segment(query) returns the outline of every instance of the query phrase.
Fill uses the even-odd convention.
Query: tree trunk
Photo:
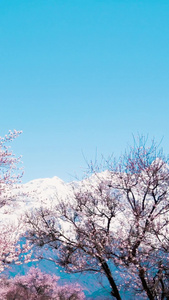
[[[106,261],[103,259],[99,257],[98,258],[98,259],[101,264],[103,270],[109,282],[112,289],[111,294],[114,297],[118,300],[122,300],[120,295],[116,284],[113,278],[109,267]]]
[[[155,299],[150,289],[149,288],[145,279],[144,273],[145,273],[143,268],[140,268],[139,272],[139,276],[141,280],[142,284],[143,287],[146,293],[147,293],[148,299],[153,300]]]

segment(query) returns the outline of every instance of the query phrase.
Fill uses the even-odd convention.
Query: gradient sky
[[[73,180],[76,173],[79,178],[86,167],[85,156],[88,161],[95,158],[96,152],[105,156],[114,153],[116,157],[123,152],[128,143],[132,143],[132,135],[143,134],[160,141],[163,137],[162,145],[166,153],[169,153],[169,1],[157,0],[33,0],[0,0],[0,101],[1,105],[0,124],[0,136],[6,134],[9,129],[23,130],[23,134],[13,143],[12,147],[17,155],[21,154],[25,171],[23,183],[36,178],[57,176],[66,181]]]

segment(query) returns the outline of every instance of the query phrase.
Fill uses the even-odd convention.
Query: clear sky
[[[159,0],[43,0],[0,0],[0,101],[1,105],[0,124],[0,136],[6,134],[9,129],[23,130],[23,134],[13,143],[14,152],[18,155],[22,153],[25,172],[23,183],[36,178],[57,176],[66,181],[74,179],[75,173],[80,177],[86,165],[83,155],[89,160],[94,159],[96,151],[105,156],[114,153],[116,157],[121,154],[128,144],[132,142],[132,134],[148,134],[150,138],[154,137],[158,141],[163,138],[162,145],[166,153],[169,153],[169,1]]]

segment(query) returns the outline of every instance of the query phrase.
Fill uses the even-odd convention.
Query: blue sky
[[[66,181],[73,180],[75,173],[80,177],[86,165],[83,155],[89,160],[94,159],[97,148],[98,156],[102,153],[105,157],[113,152],[116,157],[123,152],[128,143],[132,143],[132,134],[148,134],[150,138],[154,137],[158,141],[163,138],[162,145],[166,153],[169,153],[169,132],[168,128],[169,118],[169,1],[107,0],[0,0],[0,100],[1,106],[0,133],[1,137],[11,129],[23,130],[23,134],[12,144],[15,153],[23,155],[23,163],[25,171],[23,183],[36,178],[57,176]]]

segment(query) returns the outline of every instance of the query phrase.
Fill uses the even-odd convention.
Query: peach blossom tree
[[[0,278],[0,300],[19,300],[23,299],[28,300],[53,300],[51,299],[60,300],[84,300],[85,298],[84,294],[81,288],[78,284],[66,284],[62,285],[62,286],[58,284],[59,277],[42,272],[40,269],[32,267],[26,275],[14,276],[16,277],[8,279],[5,277]]]
[[[142,137],[117,162],[110,160],[105,161],[108,171],[99,174],[94,172],[93,176],[82,182],[75,190],[75,196],[64,203],[61,199],[57,199],[55,207],[33,211],[27,218],[27,222],[30,227],[28,236],[31,243],[40,251],[51,249],[53,254],[53,260],[58,263],[69,272],[88,272],[99,273],[107,278],[110,288],[110,296],[118,300],[122,299],[123,290],[129,291],[131,298],[135,295],[144,299],[156,300],[169,299],[169,262],[168,258],[169,250],[169,173],[168,160],[158,148],[154,141],[147,148],[145,139]]]
[[[15,185],[15,184],[19,182],[22,175],[22,171],[20,167],[20,161],[21,157],[16,157],[11,150],[9,144],[17,137],[22,133],[15,130],[13,132],[11,131],[4,137],[0,137],[0,212],[1,216],[0,229],[1,233],[0,240],[0,271],[3,271],[4,267],[17,259],[18,257],[19,246],[16,246],[17,242],[19,238],[18,226],[13,222],[13,223],[8,220],[8,218],[4,219],[5,215],[8,215],[8,210],[7,208],[5,214],[3,208],[7,205],[12,203],[15,199],[12,195],[12,191]]]

